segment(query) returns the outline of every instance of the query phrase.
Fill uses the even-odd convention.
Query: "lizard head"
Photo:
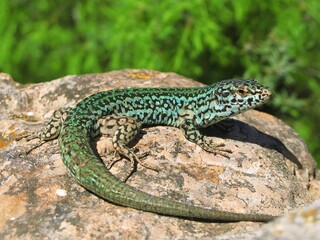
[[[205,90],[205,94],[198,94],[198,106],[189,115],[194,118],[195,125],[203,127],[208,126],[234,115],[256,107],[266,102],[271,97],[271,91],[254,80],[249,80],[238,79],[234,80],[227,80],[221,81],[205,88],[199,90]]]
[[[215,85],[215,94],[216,100],[219,104],[214,107],[219,107],[218,111],[224,111],[229,112],[230,116],[244,111],[250,109],[254,108],[266,102],[270,97],[272,95],[270,90],[266,87],[263,86],[256,81],[251,79],[249,80],[237,79],[239,80],[225,80],[220,82]]]

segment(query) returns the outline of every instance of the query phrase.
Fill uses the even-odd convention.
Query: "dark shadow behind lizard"
[[[201,130],[206,136],[217,137],[221,138],[226,139],[226,138],[238,141],[253,143],[265,148],[272,149],[280,153],[285,157],[295,164],[300,169],[304,168],[295,155],[289,150],[287,148],[280,140],[274,137],[264,133],[246,123],[239,120],[229,118],[221,121],[206,128]],[[232,130],[233,128],[237,128],[236,130]]]

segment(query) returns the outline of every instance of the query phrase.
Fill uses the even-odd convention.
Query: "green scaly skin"
[[[197,207],[150,195],[132,187],[121,181],[109,172],[101,160],[93,151],[90,144],[91,139],[99,133],[98,119],[102,119],[108,116],[124,116],[135,120],[143,125],[166,125],[180,128],[189,140],[199,145],[207,151],[225,156],[231,151],[221,148],[220,144],[210,148],[211,142],[199,133],[198,129],[208,126],[226,118],[257,106],[265,102],[271,95],[270,91],[253,80],[225,80],[209,86],[190,88],[137,88],[112,90],[94,94],[78,103],[74,108],[69,110],[68,115],[62,125],[59,137],[59,143],[64,163],[80,185],[108,201],[124,206],[160,214],[187,218],[229,222],[234,221],[268,221],[274,219],[275,216],[259,214],[241,214]]]

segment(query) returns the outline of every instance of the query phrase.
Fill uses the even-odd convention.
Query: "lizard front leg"
[[[193,123],[193,119],[190,119],[186,120],[179,126],[186,138],[190,141],[196,144],[206,151],[209,152],[213,153],[216,155],[220,155],[229,158],[229,153],[232,153],[232,151],[228,149],[222,148],[226,145],[224,143],[216,144],[209,138],[203,135]]]

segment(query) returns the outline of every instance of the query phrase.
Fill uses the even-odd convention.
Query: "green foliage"
[[[320,62],[320,4],[318,0],[272,0],[268,1],[236,0],[213,1],[203,0],[184,1],[164,0],[80,1],[52,1],[0,0],[0,70],[12,74],[14,79],[24,83],[46,81],[69,74],[110,71],[115,69],[132,68],[156,69],[162,71],[173,71],[206,83],[211,83],[218,80],[243,76],[256,78],[261,82],[271,87],[275,95],[267,109],[288,122],[303,136],[316,159],[320,162],[319,130]]]

